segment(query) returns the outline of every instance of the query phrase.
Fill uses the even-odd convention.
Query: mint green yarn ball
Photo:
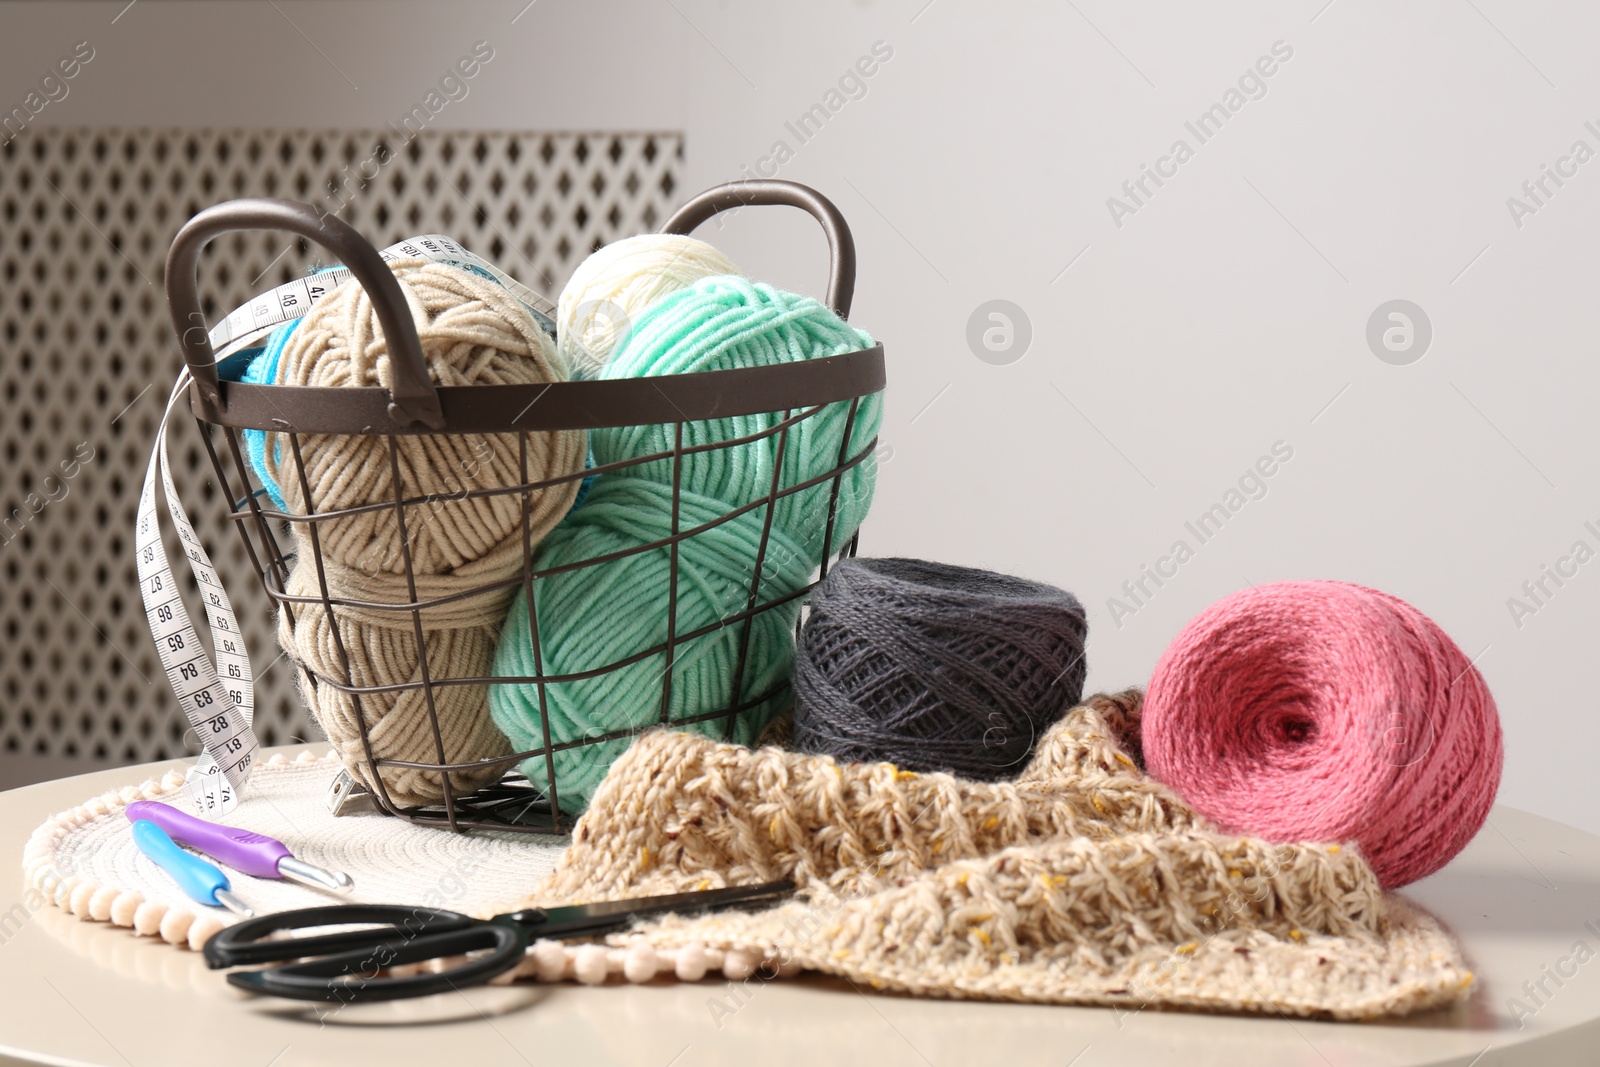
[[[747,607],[753,577],[760,571],[759,605],[800,593],[825,557],[846,544],[867,515],[875,485],[876,461],[870,456],[841,476],[831,544],[822,544],[834,488],[832,478],[776,501],[766,553],[757,560],[768,508],[760,506],[679,543],[676,635],[710,629],[676,646],[666,723],[719,739],[727,735],[725,718],[685,721],[763,698],[736,717],[730,740],[750,745],[775,714],[788,706],[800,596],[754,616],[738,694],[732,692],[746,623],[727,620]],[[661,548],[540,578],[532,584],[543,676],[596,672],[593,677],[544,685],[551,743],[558,745],[660,723],[666,653],[656,653],[617,668],[612,665],[667,641],[671,550]],[[713,276],[663,297],[640,315],[601,373],[604,378],[646,377],[794,363],[871,348],[875,342],[815,300],[733,276]],[[767,496],[778,464],[780,489],[823,475],[841,462],[865,451],[883,419],[881,393],[861,398],[851,419],[851,401],[833,403],[779,434],[734,446],[681,456],[680,530],[706,524]],[[543,571],[637,548],[671,535],[673,461],[669,458],[598,474],[589,495],[536,550],[534,568]],[[560,750],[552,755],[561,810],[581,812],[611,764],[632,742],[626,737]],[[498,682],[489,687],[493,719],[519,751],[545,747],[538,684]],[[675,424],[595,429],[589,437],[598,467],[674,449]],[[520,590],[500,639],[493,670],[498,678],[534,676],[536,671],[527,595]],[[781,411],[683,424],[686,448],[742,438],[773,428],[786,418]],[[545,756],[525,759],[520,768],[538,787],[550,784]]]
[[[816,300],[732,275],[707,277],[654,303],[633,325],[602,374],[606,378],[644,377],[793,363],[870,348],[876,343]],[[781,452],[780,486],[792,486],[821,475],[841,462],[840,443],[848,421],[851,431],[843,458],[855,458],[878,432],[882,417],[882,395],[863,397],[851,422],[849,402],[836,403],[788,428]],[[846,543],[867,515],[875,482],[875,459],[869,456],[840,479],[832,543],[824,550],[822,541],[833,491],[831,480],[779,499],[773,521],[817,562]],[[780,453],[780,435],[774,435],[738,446],[684,457],[684,484],[705,495],[738,507],[767,495]],[[598,465],[673,449],[674,424],[604,428],[592,432],[591,440]],[[786,420],[784,411],[685,423],[684,447],[737,439],[768,430]],[[667,459],[624,469],[627,475],[672,483],[672,461]]]
[[[612,664],[666,641],[667,606],[671,569],[669,547],[544,577],[533,584],[545,675],[576,673]],[[536,569],[552,568],[647,544],[671,532],[671,488],[650,481],[601,475],[587,500],[542,543],[534,559]],[[680,636],[722,622],[745,609],[762,530],[762,517],[754,511],[679,542],[676,633]],[[663,651],[590,678],[545,684],[545,696],[552,741],[559,743],[660,722],[666,655]],[[789,701],[788,682],[793,666],[793,629],[801,606],[798,598],[753,617],[739,699],[741,703],[770,692],[768,699],[735,717],[731,740],[748,745]],[[677,645],[668,722],[728,708],[745,624],[741,619]],[[628,748],[631,736],[560,751],[553,755],[560,806],[568,813],[582,812],[610,764]],[[490,686],[490,708],[495,721],[518,751],[544,747],[537,685],[497,683]],[[526,592],[521,589],[512,605],[492,667],[496,677],[536,674]],[[803,588],[810,568],[780,560],[801,560],[802,551],[774,529],[762,573],[761,600],[773,600]],[[715,520],[728,510],[723,503],[686,490],[680,496],[680,528],[687,529]],[[548,787],[547,764],[542,756],[523,761],[522,770],[538,787]],[[725,718],[716,718],[683,726],[704,736],[725,737]]]

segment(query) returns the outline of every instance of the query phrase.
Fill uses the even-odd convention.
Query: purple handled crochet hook
[[[349,874],[320,867],[298,860],[282,842],[267,836],[210,822],[187,814],[168,805],[152,801],[139,801],[128,805],[126,813],[130,821],[147,820],[156,824],[178,843],[190,846],[240,872],[257,877],[289,880],[310,887],[344,895],[354,889]]]

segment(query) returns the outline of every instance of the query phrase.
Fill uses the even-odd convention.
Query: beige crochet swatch
[[[885,764],[846,764],[771,748],[752,750],[675,732],[645,735],[611,768],[550,882],[525,903],[575,902],[791,878],[802,886],[797,901],[764,912],[666,918],[612,940],[668,949],[694,944],[839,976],[866,986],[925,995],[1119,1006],[1175,1006],[1355,1019],[1410,1012],[1463,998],[1473,980],[1457,946],[1438,921],[1396,895],[1385,895],[1355,848],[1337,843],[1277,845],[1218,832],[1140,769],[1136,742],[1140,696],[1130,692],[1076,706],[1043,737],[1030,767],[1015,783],[972,783],[941,774],[912,774]]]

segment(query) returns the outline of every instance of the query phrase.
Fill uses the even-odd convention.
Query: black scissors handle
[[[476,920],[471,927],[405,939],[378,941],[354,949],[259,970],[234,971],[227,976],[228,983],[243,990],[290,999],[346,1002],[395,1000],[428,995],[478,985],[515,968],[524,958],[528,943],[526,935],[512,926]],[[450,969],[398,977],[383,972],[401,965],[455,956],[469,957]]]
[[[440,909],[378,905],[345,905],[301,909],[258,917],[222,930],[208,941],[203,953],[210,969],[289,961],[271,968],[230,972],[227,982],[243,990],[292,999],[347,1002],[404,999],[478,984],[514,968],[523,957],[529,941],[527,932],[512,921],[516,913],[487,921]],[[410,963],[479,953],[447,971],[397,977],[383,974],[391,968]],[[261,940],[281,931],[360,924],[362,928],[326,934]]]
[[[364,950],[387,941],[413,941],[425,935],[456,932],[482,924],[480,920],[455,912],[423,907],[354,904],[313,907],[263,915],[223,929],[206,942],[203,954],[210,969],[270,963]],[[268,940],[271,935],[285,931],[311,929],[327,926],[358,926],[362,928],[327,934]]]

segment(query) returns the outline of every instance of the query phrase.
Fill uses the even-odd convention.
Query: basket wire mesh
[[[219,205],[195,217],[174,240],[167,280],[173,317],[194,379],[189,398],[221,490],[252,566],[270,597],[293,623],[314,611],[326,613],[344,676],[304,670],[306,683],[347,693],[356,712],[375,807],[413,822],[450,827],[563,833],[572,823],[561,807],[556,753],[622,739],[650,729],[721,721],[723,738],[732,738],[737,719],[780,695],[787,683],[742,698],[755,619],[800,599],[827,573],[829,560],[855,554],[858,533],[834,543],[845,474],[875,460],[876,437],[851,450],[860,404],[886,382],[882,346],[799,363],[638,379],[444,388],[432,386],[397,284],[371,245],[338,219],[292,201],[245,200]],[[230,230],[266,228],[297,232],[337,254],[371,295],[391,351],[394,389],[263,386],[219,381],[199,307],[194,263],[206,242]],[[547,672],[534,589],[553,575],[665,549],[669,555],[664,640],[603,665],[565,674]],[[665,461],[671,464],[671,532],[650,542],[545,569],[536,567],[533,495],[580,479]],[[450,501],[505,494],[520,497],[522,573],[432,598],[419,598],[411,545],[413,516]],[[532,675],[452,675],[428,660],[424,611],[522,586],[532,644]],[[436,694],[448,686],[530,685],[537,694],[541,745],[508,755],[457,763],[444,740]],[[685,541],[760,510],[760,538],[742,605],[710,623],[679,632],[680,550]],[[517,434],[520,482],[453,493],[407,494],[398,440],[416,433]],[[659,711],[651,722],[567,740],[552,737],[549,688],[617,671],[652,657],[662,657]],[[393,511],[408,599],[394,602],[337,597],[330,588],[322,554],[322,524],[382,510]],[[687,233],[719,211],[751,204],[799,206],[817,218],[829,240],[832,262],[826,303],[846,317],[854,282],[854,252],[848,228],[835,207],[814,191],[789,182],[749,181],[719,186],[690,201],[666,223],[662,232]],[[339,509],[315,510],[302,447],[308,433],[383,437],[394,491],[391,498]],[[706,521],[685,527],[681,510],[685,458],[743,447],[775,438],[775,461],[765,492]],[[529,471],[529,436],[556,430],[631,426],[671,426],[673,448],[542,479]],[[336,614],[341,609],[409,616],[417,654],[415,680],[384,685],[357,685]],[[763,578],[772,563],[774,519],[780,500],[827,486],[811,516],[821,529],[820,573],[799,587],[764,596]],[[680,648],[714,632],[737,626],[738,652],[726,702],[694,714],[673,716],[672,696]],[[436,758],[427,762],[382,757],[374,749],[364,697],[420,691]],[[273,508],[246,457],[241,430],[270,430],[286,445],[307,509],[293,514]],[[787,484],[783,464],[793,429],[838,404],[849,404],[830,468]],[[383,767],[438,773],[442,803],[422,806],[397,803],[384,782]],[[712,419],[781,413],[781,418],[753,434],[695,444],[686,443],[686,427]],[[282,537],[294,523],[304,527],[318,578],[315,596],[288,591],[294,552]],[[469,793],[455,787],[453,771],[502,771],[498,781]],[[546,789],[539,789],[512,768],[534,758],[544,762]]]

